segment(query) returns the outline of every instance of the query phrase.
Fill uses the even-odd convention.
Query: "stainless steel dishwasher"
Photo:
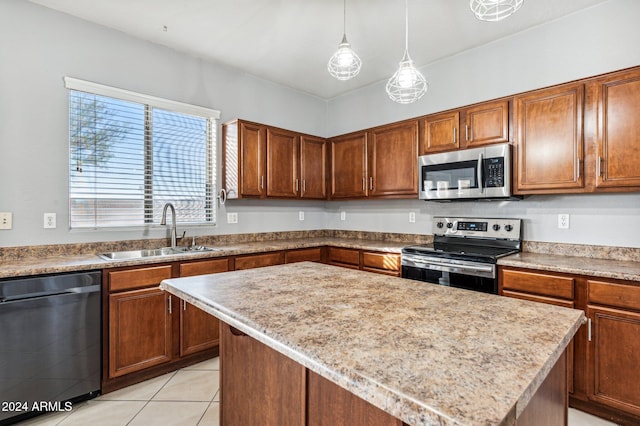
[[[74,402],[98,396],[100,389],[101,367],[101,271],[85,272],[0,280],[0,425],[5,425],[41,413],[53,411],[68,411]]]

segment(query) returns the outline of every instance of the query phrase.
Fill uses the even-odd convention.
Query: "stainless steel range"
[[[498,294],[497,259],[521,251],[522,235],[522,219],[516,219],[441,217],[433,217],[434,243],[405,247],[402,251],[402,277],[437,284],[496,294]]]

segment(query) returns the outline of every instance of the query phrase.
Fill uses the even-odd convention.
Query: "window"
[[[216,121],[219,117],[218,111],[147,96],[66,77],[65,85],[69,90],[69,115],[70,181],[69,194],[71,228],[98,228],[159,225],[164,204],[171,203],[175,206],[178,224],[215,224],[216,190],[215,185]]]

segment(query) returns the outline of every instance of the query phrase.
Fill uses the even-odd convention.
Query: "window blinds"
[[[169,101],[151,102],[158,99],[142,96],[138,99],[131,92],[119,93],[120,89],[113,89],[105,86],[83,87],[121,96],[115,97],[69,88],[70,202],[70,228],[98,228],[154,225],[160,222],[162,210],[166,202],[175,205],[178,223],[215,224],[215,148],[217,111],[196,107],[184,108],[185,104],[173,103]],[[207,112],[207,116],[191,114]],[[144,100],[147,104],[135,101]]]

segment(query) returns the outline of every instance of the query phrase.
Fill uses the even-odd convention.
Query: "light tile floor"
[[[219,426],[219,357],[213,359],[107,394],[91,400],[76,404],[71,412],[52,413],[21,422],[16,426],[117,426],[121,425],[142,426],[155,425],[172,426]]]
[[[76,404],[71,412],[55,413],[45,415],[19,423],[18,426],[116,426],[120,425],[143,426],[151,425],[176,426],[219,426],[219,357],[209,360],[99,397],[92,400]],[[614,424],[583,412],[569,408],[569,426],[615,426]]]

